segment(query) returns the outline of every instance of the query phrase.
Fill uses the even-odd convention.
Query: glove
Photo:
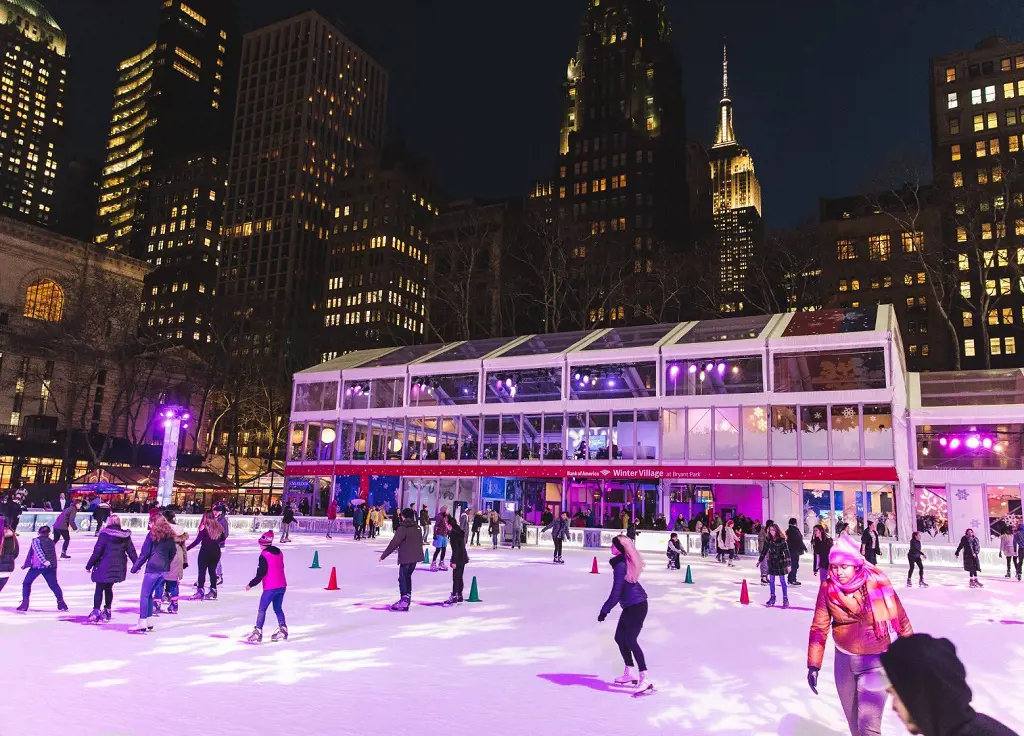
[[[598,622],[604,622],[606,618],[607,614],[603,613],[600,613],[598,617]]]
[[[819,669],[815,667],[808,667],[807,680],[809,686],[812,692],[816,695],[818,694],[817,686]]]

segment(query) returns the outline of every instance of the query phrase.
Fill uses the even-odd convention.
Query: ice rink
[[[116,588],[112,623],[87,626],[93,587],[84,568],[94,538],[74,534],[69,559],[60,562],[59,578],[72,611],[61,615],[43,579],[36,580],[29,614],[16,614],[23,572],[17,570],[0,597],[0,735],[9,736],[67,732],[80,736],[198,732],[216,734],[528,734],[712,733],[717,734],[847,734],[833,682],[831,642],[816,697],[805,684],[806,644],[816,590],[806,556],[802,588],[791,589],[791,609],[768,609],[753,560],[742,560],[732,569],[690,555],[695,585],[684,585],[682,572],[665,570],[665,557],[651,554],[643,578],[652,609],[641,639],[657,694],[636,700],[606,684],[622,672],[613,638],[617,610],[601,625],[595,619],[612,581],[605,551],[599,555],[600,575],[589,574],[594,553],[567,549],[565,566],[551,565],[549,549],[471,549],[465,586],[476,575],[482,602],[447,609],[436,604],[450,593],[451,573],[419,568],[414,577],[414,606],[405,614],[387,610],[398,597],[394,557],[381,566],[374,564],[385,543],[298,536],[283,546],[289,583],[285,604],[291,637],[287,643],[270,643],[276,619],[269,611],[263,645],[242,642],[253,626],[260,591],[243,589],[255,572],[259,550],[255,536],[232,535],[225,556],[225,581],[218,601],[182,601],[180,614],[158,616],[154,633],[129,635],[126,630],[138,620],[139,574]],[[1024,676],[1024,583],[989,577],[983,590],[967,590],[965,573],[929,571],[930,589],[904,589],[904,568],[891,572],[916,631],[952,638],[967,666],[976,707],[1024,734],[1021,686]],[[191,594],[197,568],[194,549],[182,588],[182,599]],[[888,708],[883,733],[906,733]],[[341,591],[324,591],[332,565],[337,567]],[[751,606],[739,605],[741,579],[750,582]],[[22,564],[32,533],[22,533]],[[316,549],[323,569],[308,569]]]

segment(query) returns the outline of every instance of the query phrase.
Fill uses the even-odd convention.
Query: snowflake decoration
[[[842,417],[849,419],[854,418],[856,414],[855,408],[851,407],[845,407],[842,411]]]
[[[971,528],[980,528],[981,524],[980,520],[976,519],[971,519],[970,524]]]
[[[967,501],[970,495],[966,488],[958,488],[955,493],[957,500],[962,501]]]

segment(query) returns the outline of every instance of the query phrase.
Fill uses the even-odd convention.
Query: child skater
[[[287,640],[288,631],[282,605],[287,586],[284,567],[283,552],[273,544],[274,538],[273,530],[268,530],[258,539],[261,549],[256,576],[245,587],[246,592],[262,582],[263,589],[254,630],[247,639],[248,643],[259,644],[262,640],[262,631],[266,616],[267,609],[272,606],[278,621],[278,629],[272,634],[272,641]]]
[[[466,534],[460,525],[452,524],[449,531],[448,542],[451,549],[451,557],[450,564],[453,575],[453,581],[452,594],[444,604],[446,606],[463,603],[464,569],[469,561],[468,553],[466,547]]]
[[[680,561],[681,556],[687,554],[686,550],[682,548],[677,533],[672,533],[668,542],[666,554],[668,558],[668,569],[675,569],[677,570],[681,568]]]
[[[609,596],[602,607],[597,619],[602,623],[617,603],[622,609],[614,638],[625,663],[624,674],[613,682],[619,685],[635,684],[633,696],[637,697],[654,693],[654,685],[646,680],[646,661],[638,641],[648,610],[647,594],[638,579],[644,568],[644,562],[631,539],[621,534],[612,540],[610,564],[613,570],[613,585]],[[634,656],[639,670],[639,679],[633,678]]]
[[[922,551],[921,533],[918,531],[913,532],[908,553],[909,566],[907,582],[907,587],[912,587],[912,576],[916,564],[919,571],[919,587],[929,587],[923,578],[923,566],[921,560],[927,557]]]

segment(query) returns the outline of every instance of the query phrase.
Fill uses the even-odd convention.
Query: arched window
[[[65,299],[63,289],[55,282],[49,279],[42,279],[28,286],[26,293],[24,316],[31,319],[43,320],[51,322],[59,322],[62,317]]]

